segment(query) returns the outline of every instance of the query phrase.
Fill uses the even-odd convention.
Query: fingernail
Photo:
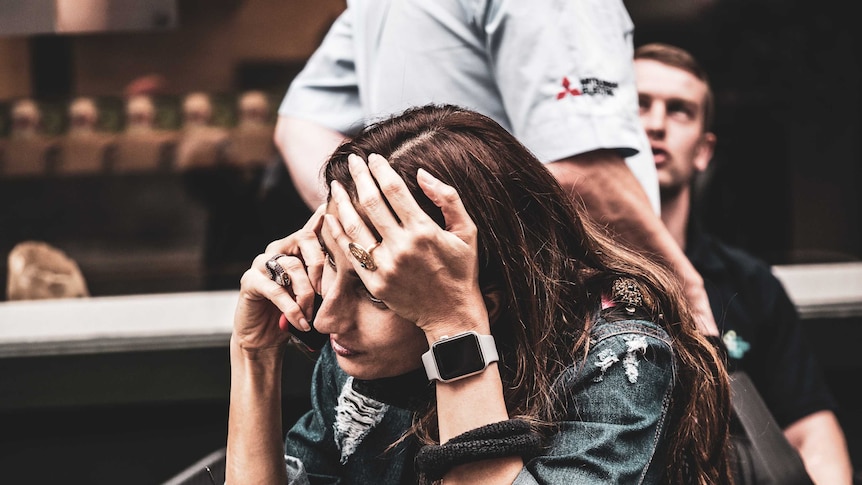
[[[428,185],[434,185],[438,183],[438,180],[428,172],[422,168],[417,169],[417,178],[421,180]]]
[[[330,185],[330,191],[333,196],[336,197],[340,196],[343,190],[342,186],[341,185],[338,181],[334,180],[333,180]]]
[[[302,319],[301,317],[298,323],[300,327],[301,327],[303,331],[310,331],[311,327],[307,320],[303,317]]]

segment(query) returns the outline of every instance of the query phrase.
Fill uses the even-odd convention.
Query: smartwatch
[[[451,337],[445,336],[431,345],[430,349],[421,356],[429,380],[438,380],[442,382],[449,382],[480,373],[491,363],[498,361],[498,355],[493,335],[480,335],[473,331],[467,331]]]

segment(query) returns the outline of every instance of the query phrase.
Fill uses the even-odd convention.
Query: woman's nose
[[[313,322],[315,329],[321,333],[343,333],[348,326],[352,324],[352,319],[355,314],[352,303],[346,293],[340,289],[337,285],[328,286],[322,287],[322,302],[318,310]]]

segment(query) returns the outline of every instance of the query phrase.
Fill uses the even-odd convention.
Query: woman
[[[243,276],[231,345],[232,381],[226,483],[412,483],[442,479],[446,483],[728,483],[727,426],[729,411],[728,382],[716,350],[698,333],[677,287],[664,269],[609,240],[573,207],[550,173],[521,145],[490,118],[453,106],[425,106],[370,126],[334,153],[324,168],[330,197],[301,230],[270,245]],[[312,316],[315,330],[330,335],[317,360],[311,393],[312,409],[289,431],[282,447],[280,411],[282,353],[290,338],[287,326],[309,331]],[[315,293],[324,299],[313,316]]]

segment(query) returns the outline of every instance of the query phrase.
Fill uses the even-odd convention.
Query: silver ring
[[[361,267],[370,271],[376,270],[377,266],[370,253],[379,246],[380,242],[375,242],[368,250],[355,243],[351,242],[347,245],[351,254],[359,263]]]
[[[264,263],[269,273],[270,279],[282,287],[286,287],[290,286],[291,282],[289,275],[285,271],[283,267],[277,262],[278,259],[287,256],[284,254],[277,254]]]

